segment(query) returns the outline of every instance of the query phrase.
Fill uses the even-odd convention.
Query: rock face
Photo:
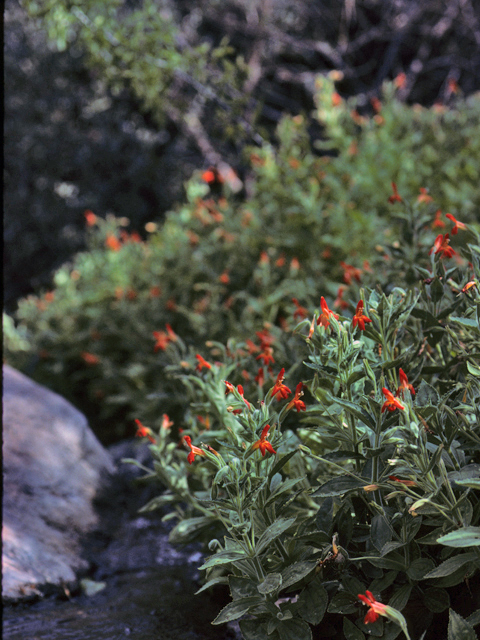
[[[97,520],[92,501],[106,476],[114,471],[113,462],[91,431],[84,416],[62,397],[35,383],[19,372],[5,365],[3,369],[3,459],[4,479],[3,512],[3,582],[2,595],[5,601],[29,598],[39,593],[42,587],[67,585],[75,581],[75,572],[86,567],[86,561],[80,557],[79,538],[95,526]]]

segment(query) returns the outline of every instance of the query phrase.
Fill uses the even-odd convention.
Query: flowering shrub
[[[478,229],[451,218],[437,218],[420,200],[411,205],[398,189],[391,213],[401,221],[399,239],[384,247],[371,275],[364,276],[362,286],[353,278],[343,294],[350,312],[338,305],[335,313],[324,296],[318,309],[307,317],[294,306],[299,321],[294,332],[304,340],[295,358],[302,357],[307,368],[301,368],[297,360],[267,362],[257,370],[269,346],[289,340],[287,332],[275,341],[265,328],[248,342],[208,343],[209,353],[186,353],[179,340],[171,344],[178,360],[169,369],[191,398],[190,409],[179,433],[166,424],[158,430],[139,424],[139,434],[153,438],[154,470],[146,470],[148,478],[159,478],[167,490],[145,506],[145,510],[168,506],[167,517],[178,520],[170,535],[173,542],[206,541],[210,553],[200,568],[206,572],[202,590],[218,585],[228,586],[233,601],[220,611],[213,625],[238,620],[245,640],[312,638],[312,626],[349,639],[365,638],[365,633],[390,640],[404,633],[407,638],[475,637],[474,626],[480,623],[478,592],[480,525],[480,290],[480,249]],[[437,235],[438,220],[446,224]]]
[[[105,442],[134,432],[134,421],[138,416],[155,427],[164,411],[178,424],[184,414],[184,394],[166,374],[179,347],[184,355],[203,351],[206,339],[222,341],[233,337],[251,351],[256,368],[250,375],[268,382],[273,375],[268,371],[276,362],[302,369],[299,336],[284,332],[310,313],[322,295],[336,314],[350,308],[349,287],[368,281],[371,257],[381,253],[399,221],[392,222],[391,211],[402,204],[391,200],[391,180],[397,180],[400,198],[417,198],[417,211],[437,212],[434,222],[436,230],[452,234],[454,228],[444,214],[448,197],[457,203],[452,214],[465,223],[472,222],[478,201],[479,155],[478,99],[459,103],[455,111],[418,110],[396,104],[393,85],[386,84],[381,113],[385,122],[351,115],[355,103],[333,100],[334,83],[326,77],[319,86],[318,118],[324,126],[328,146],[338,148],[337,157],[320,157],[312,152],[305,119],[301,117],[285,118],[278,129],[278,148],[269,145],[253,150],[249,157],[251,177],[246,180],[247,196],[232,195],[230,183],[233,179],[213,169],[193,178],[186,186],[186,200],[159,229],[154,222],[147,224],[147,239],[126,230],[126,220],[86,213],[86,224],[89,231],[89,251],[78,254],[72,264],[63,266],[55,275],[52,291],[20,301],[15,318],[18,340],[9,322],[5,352],[6,360],[80,406]],[[424,187],[430,174],[440,175],[445,164],[449,174],[428,194]],[[405,157],[422,159],[406,179],[400,170]],[[401,153],[397,153],[398,135],[391,121],[396,117],[405,129]],[[264,331],[267,322],[270,344],[259,338],[255,345],[245,342],[258,331]],[[378,179],[377,159],[385,154],[389,170]],[[449,158],[453,139],[461,145],[455,166]],[[361,331],[363,312],[358,308],[358,326]],[[436,151],[426,155],[426,145]],[[458,131],[457,119],[465,125]],[[352,143],[360,151],[352,154]],[[448,248],[448,237],[441,241]]]

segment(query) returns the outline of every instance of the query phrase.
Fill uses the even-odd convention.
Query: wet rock
[[[5,364],[3,370],[3,454],[4,476],[3,515],[3,580],[2,595],[4,600],[19,600],[33,597],[53,587],[63,588],[75,582],[77,572],[89,565],[80,554],[80,538],[96,525],[97,517],[93,507],[93,499],[104,478],[114,471],[114,465],[108,453],[104,450],[91,431],[84,416],[63,398],[34,382]]]

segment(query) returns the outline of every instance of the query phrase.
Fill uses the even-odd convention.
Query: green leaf
[[[277,573],[269,573],[266,577],[264,581],[260,584],[259,584],[257,588],[260,594],[265,595],[269,594],[277,590],[281,587],[282,583],[282,578],[281,574]]]
[[[190,541],[194,538],[197,533],[203,529],[210,527],[215,520],[214,518],[207,516],[189,518],[181,521],[173,528],[169,535],[169,541],[174,544],[183,543]]]
[[[299,582],[308,575],[316,568],[316,561],[299,561],[288,566],[282,573],[282,588],[285,589]]]
[[[446,546],[460,548],[475,546],[480,546],[480,527],[469,526],[449,533],[437,539],[437,542]]]
[[[358,628],[355,624],[345,617],[343,620],[343,633],[345,637],[345,640],[365,640],[365,636]]]
[[[243,560],[248,557],[246,553],[242,551],[237,551],[223,550],[212,556],[207,559],[202,566],[199,567],[200,570],[206,569],[215,566],[226,564],[240,560]]]
[[[419,558],[411,562],[407,570],[407,574],[410,579],[415,581],[422,580],[425,574],[432,570],[435,566],[434,562],[430,559],[426,558]]]
[[[384,515],[379,514],[373,517],[371,525],[370,538],[373,544],[378,551],[382,550],[386,543],[390,542],[392,537],[392,532],[388,523]]]
[[[228,578],[228,582],[230,589],[231,595],[234,600],[242,599],[247,597],[254,596],[258,597],[257,583],[253,580],[244,576],[238,576],[230,575]]]
[[[477,328],[478,326],[476,319],[455,316],[451,316],[450,318],[450,322],[455,322],[462,325],[466,327]]]
[[[477,609],[476,611],[469,616],[468,615],[467,622],[470,624],[474,627],[480,624],[480,609]]]
[[[280,471],[297,452],[299,450],[295,449],[295,450],[291,451],[283,456],[278,460],[276,462],[271,470],[268,475],[269,483],[274,475]]]
[[[223,608],[217,617],[213,620],[212,624],[215,625],[221,624],[235,620],[239,618],[243,615],[248,612],[249,609],[259,605],[263,602],[263,598],[254,596],[252,597],[248,597],[236,600]]]
[[[366,485],[366,482],[358,478],[351,476],[341,476],[330,479],[310,496],[314,497],[326,497],[342,495],[350,491],[361,488]]]
[[[358,603],[358,598],[351,594],[345,591],[340,591],[335,594],[330,603],[328,607],[328,613],[336,613],[346,615],[354,613],[357,611]]]
[[[455,484],[462,487],[467,487],[475,489],[480,490],[480,478],[471,478],[469,479],[465,479],[457,480],[456,479]]]
[[[388,605],[399,611],[403,610],[409,600],[413,585],[407,584],[395,590],[390,599]]]
[[[427,383],[425,380],[422,380],[417,391],[415,398],[415,402],[416,406],[421,407],[432,405],[437,406],[440,400],[440,398],[435,388]]]
[[[327,608],[328,600],[328,593],[318,579],[317,579],[310,582],[304,590],[300,594],[297,603],[298,612],[304,620],[313,625],[319,624],[323,618]]]
[[[244,640],[264,640],[267,636],[267,628],[265,624],[261,623],[257,620],[243,620],[239,622],[240,629]]]
[[[331,401],[339,405],[354,415],[364,424],[374,430],[376,426],[375,418],[364,409],[358,405],[352,402],[337,397],[330,394]]]
[[[288,620],[284,620],[279,623],[277,627],[277,631],[280,637],[280,640],[312,640],[312,633],[309,625],[304,621],[296,619],[290,619]]]
[[[196,595],[204,591],[217,584],[223,584],[227,585],[228,583],[228,577],[226,576],[221,576],[213,578],[204,584],[200,589],[196,591],[194,595]]]
[[[277,538],[295,522],[295,517],[286,519],[280,517],[266,529],[260,537],[255,546],[255,552],[257,556],[264,551],[272,541]]]
[[[477,557],[475,553],[468,553],[454,556],[449,558],[419,579],[428,579],[444,577],[450,575],[456,571],[461,567],[474,561]]]
[[[440,613],[445,610],[450,606],[450,598],[448,592],[444,589],[434,588],[430,588],[425,591],[424,596],[424,601],[425,605],[428,609],[434,613]]]
[[[450,608],[449,614],[448,635],[448,640],[478,640],[475,632],[471,624]]]

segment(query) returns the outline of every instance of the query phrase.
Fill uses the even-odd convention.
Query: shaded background
[[[142,231],[146,221],[159,221],[183,194],[182,183],[193,171],[210,165],[199,140],[181,119],[168,113],[161,129],[129,90],[114,96],[97,73],[87,68],[81,51],[74,46],[61,53],[52,49],[45,35],[26,14],[18,0],[7,0],[5,12],[5,81],[4,296],[6,309],[13,312],[18,298],[48,286],[52,271],[85,246],[83,213],[87,208],[102,216],[109,212],[130,218],[133,228]],[[453,80],[465,95],[480,89],[480,4],[470,0],[384,0],[261,1],[159,0],[159,6],[168,6],[187,41],[193,46],[205,40],[215,46],[226,36],[233,48],[232,61],[240,54],[247,65],[243,89],[247,98],[242,116],[265,138],[270,138],[283,113],[309,113],[312,109],[315,74],[340,69],[345,77],[338,87],[343,96],[357,95],[367,111],[382,82],[405,71],[408,83],[399,97],[408,102],[429,105],[450,100]],[[202,114],[205,131],[213,148],[242,175],[241,148],[256,138],[247,134],[235,144],[222,138],[222,128],[208,117],[208,103]],[[125,7],[141,6],[141,0],[128,0]],[[322,135],[312,124],[312,138]]]

